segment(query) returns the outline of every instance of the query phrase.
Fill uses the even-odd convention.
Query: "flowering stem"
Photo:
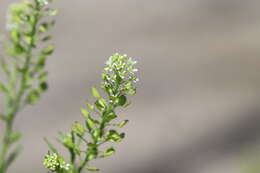
[[[89,162],[96,159],[107,157],[113,154],[115,150],[112,146],[103,151],[103,144],[108,143],[119,143],[125,137],[125,133],[120,133],[114,129],[110,129],[111,123],[115,126],[116,127],[121,128],[125,126],[128,121],[128,119],[118,123],[113,123],[111,122],[116,120],[117,116],[116,109],[118,107],[124,107],[128,106],[130,102],[127,101],[127,95],[135,95],[136,88],[132,84],[138,80],[134,74],[135,70],[133,67],[137,62],[131,60],[127,55],[121,55],[117,53],[109,57],[104,70],[102,73],[102,79],[101,88],[107,96],[102,97],[97,88],[92,87],[92,95],[95,100],[93,104],[87,103],[87,108],[81,108],[81,112],[84,118],[85,124],[84,126],[79,122],[75,122],[70,133],[66,134],[60,133],[59,141],[69,152],[71,156],[70,162],[68,164],[65,158],[61,155],[53,145],[47,141],[51,152],[48,152],[44,159],[44,166],[53,172],[60,173],[60,172],[69,173],[80,173],[85,169],[92,171],[97,171],[100,169],[93,167],[89,167]],[[84,139],[87,135],[90,139]],[[84,144],[83,148],[81,144]]]

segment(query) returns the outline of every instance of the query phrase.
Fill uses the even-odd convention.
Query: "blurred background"
[[[24,134],[22,142],[24,149],[22,154],[8,173],[46,173],[46,169],[42,165],[42,160],[47,151],[47,147],[43,140],[43,136],[53,140],[59,130],[67,131],[75,120],[82,120],[79,109],[90,97],[90,86],[98,86],[101,80],[100,73],[107,58],[114,52],[126,53],[138,61],[139,75],[140,81],[137,95],[131,98],[134,103],[125,111],[120,111],[122,116],[130,120],[130,124],[125,129],[127,137],[122,143],[117,146],[117,153],[110,158],[97,161],[94,165],[99,167],[107,173],[240,173],[244,153],[254,150],[260,143],[260,6],[260,0],[127,0],[77,0],[71,1],[59,0],[52,5],[60,10],[56,26],[53,32],[56,51],[49,59],[48,64],[50,89],[43,96],[39,103],[23,111],[16,120],[16,128],[21,130]],[[5,30],[6,8],[15,0],[2,0],[0,7],[0,33]]]

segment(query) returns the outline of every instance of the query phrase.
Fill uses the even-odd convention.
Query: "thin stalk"
[[[89,155],[88,157],[88,154],[86,154],[84,161],[83,161],[77,170],[77,173],[81,173],[81,172],[83,169],[87,164],[89,160],[88,159]]]

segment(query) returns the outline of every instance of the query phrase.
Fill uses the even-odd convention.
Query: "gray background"
[[[61,10],[57,20],[57,24],[53,32],[56,51],[49,59],[48,64],[50,89],[36,106],[29,107],[18,116],[15,127],[25,133],[22,142],[25,146],[22,154],[8,173],[28,173],[33,172],[42,173],[46,172],[42,165],[42,159],[47,150],[46,144],[41,140],[45,136],[53,140],[58,130],[67,131],[74,121],[81,119],[79,108],[90,98],[89,87],[98,85],[100,81],[100,73],[108,56],[115,52],[126,53],[138,61],[140,82],[138,86],[138,94],[130,99],[134,101],[129,109],[121,113],[122,117],[127,117],[131,122],[125,129],[127,136],[126,140],[117,146],[117,154],[110,158],[98,161],[94,165],[102,168],[102,172],[111,173],[233,173],[240,172],[242,153],[257,145],[260,134],[260,110],[259,106],[260,64],[260,0],[254,0],[102,0],[58,0],[53,5]],[[14,1],[8,0],[2,0],[0,7],[0,31],[4,32],[5,14],[7,6]]]

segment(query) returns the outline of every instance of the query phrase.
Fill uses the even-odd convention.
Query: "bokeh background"
[[[50,88],[37,105],[29,107],[20,114],[16,121],[15,127],[24,133],[22,143],[25,147],[22,154],[8,173],[47,173],[42,164],[42,159],[47,151],[47,147],[42,138],[47,137],[54,140],[58,130],[67,131],[73,122],[81,119],[79,108],[90,98],[90,86],[98,86],[101,80],[100,73],[108,56],[115,52],[126,53],[138,61],[140,82],[138,86],[138,94],[132,98],[133,104],[125,111],[120,111],[122,117],[127,117],[131,122],[125,129],[127,137],[118,147],[117,153],[112,158],[97,161],[94,165],[102,168],[102,172],[111,173],[241,173],[241,163],[245,153],[259,146],[260,127],[260,0],[105,0],[59,0],[52,5],[60,10],[56,26],[53,32],[56,51],[49,59],[48,64]],[[0,4],[0,32],[5,30],[5,17],[7,6],[15,0],[2,0]]]

